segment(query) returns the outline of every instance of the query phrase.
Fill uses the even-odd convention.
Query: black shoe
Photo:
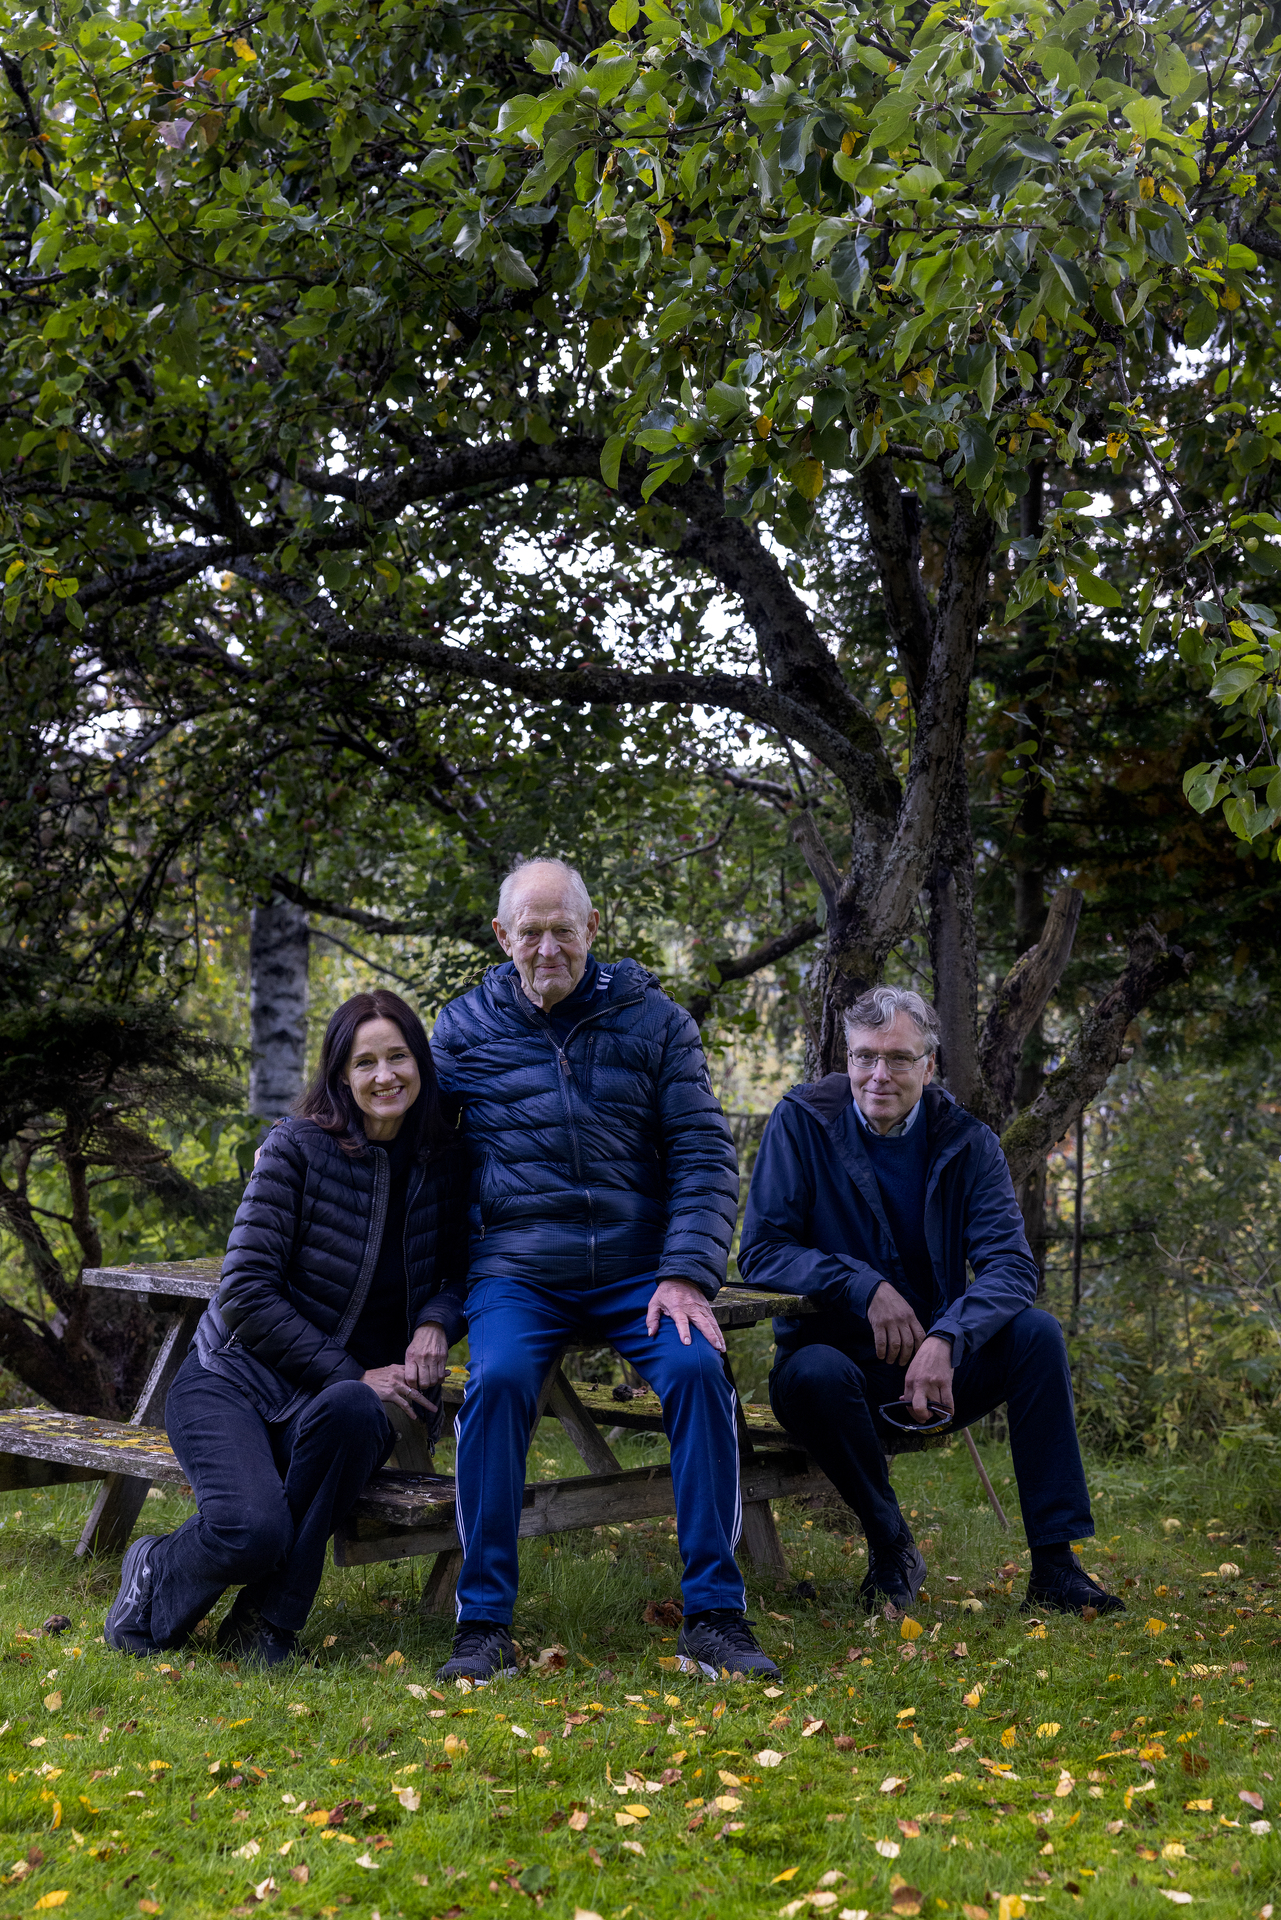
[[[888,1604],[905,1613],[914,1603],[927,1575],[926,1564],[909,1530],[905,1525],[898,1541],[889,1547],[869,1547],[868,1571],[859,1589],[860,1596],[869,1612],[884,1604]]]
[[[139,1655],[147,1655],[158,1650],[149,1630],[152,1581],[150,1564],[151,1552],[160,1536],[142,1536],[130,1545],[123,1558],[120,1590],[105,1619],[104,1639],[113,1648]]]
[[[299,1635],[292,1630],[284,1629],[265,1619],[252,1603],[245,1603],[243,1591],[222,1622],[215,1640],[215,1649],[227,1657],[255,1667],[272,1668],[296,1657],[299,1651]]]
[[[776,1681],[782,1678],[779,1667],[760,1647],[743,1614],[726,1613],[718,1617],[704,1619],[694,1624],[683,1622],[677,1642],[677,1662],[680,1670],[687,1673],[700,1671],[708,1678],[758,1678]]]
[[[1078,1556],[1072,1552],[1070,1565],[1055,1567],[1040,1577],[1032,1576],[1019,1612],[1024,1614],[1039,1610],[1081,1615],[1086,1608],[1093,1608],[1098,1614],[1128,1611],[1119,1596],[1108,1593],[1085,1571]]]
[[[501,1624],[480,1622],[460,1625],[456,1631],[451,1655],[435,1675],[441,1681],[463,1678],[471,1680],[474,1685],[483,1685],[495,1678],[514,1677],[519,1673],[516,1654],[509,1629]]]

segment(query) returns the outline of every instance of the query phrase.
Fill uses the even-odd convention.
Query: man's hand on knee
[[[448,1344],[444,1330],[439,1324],[428,1322],[418,1327],[413,1335],[405,1356],[404,1371],[407,1384],[428,1395],[438,1386],[448,1369]]]
[[[679,1280],[665,1280],[656,1287],[647,1308],[646,1331],[651,1337],[655,1335],[664,1316],[672,1318],[683,1344],[691,1345],[692,1329],[696,1328],[717,1352],[723,1353],[727,1344],[705,1295],[692,1283]]]
[[[907,1366],[925,1339],[925,1332],[909,1303],[889,1282],[883,1281],[877,1288],[868,1307],[867,1317],[874,1334],[877,1359],[896,1365]]]
[[[927,1402],[932,1401],[954,1414],[952,1349],[948,1340],[930,1336],[924,1338],[907,1372],[904,1385],[904,1399],[910,1399],[913,1417],[921,1422],[932,1418]]]

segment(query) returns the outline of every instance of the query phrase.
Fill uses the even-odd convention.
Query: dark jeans
[[[393,1448],[395,1435],[375,1393],[360,1381],[343,1381],[322,1390],[289,1421],[268,1424],[234,1383],[204,1369],[193,1350],[181,1366],[166,1400],[166,1432],[193,1490],[199,1511],[152,1550],[151,1636],[158,1648],[179,1645],[229,1586],[240,1585],[269,1624],[294,1632],[304,1625],[321,1580],[326,1542]]]
[[[1029,1546],[1039,1547],[1091,1537],[1094,1529],[1076,1432],[1073,1393],[1065,1345],[1059,1322],[1046,1311],[1028,1307],[1014,1316],[989,1342],[965,1355],[953,1378],[956,1431],[1005,1402],[1014,1467]],[[876,1419],[873,1410],[901,1397],[906,1369],[876,1360],[874,1351],[813,1343],[779,1355],[770,1378],[770,1402],[780,1423],[806,1447],[859,1518],[872,1546],[887,1545],[897,1537],[902,1518],[888,1475],[882,1444],[894,1445],[894,1430]]]

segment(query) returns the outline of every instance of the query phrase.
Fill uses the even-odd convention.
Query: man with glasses
[[[1067,1352],[1058,1320],[1034,1306],[1038,1277],[999,1140],[933,1083],[939,1030],[933,1008],[914,991],[881,985],[863,994],[845,1014],[849,1070],[791,1090],[770,1115],[753,1173],[739,1255],[739,1270],[746,1284],[806,1296],[819,1310],[811,1316],[777,1320],[770,1400],[780,1422],[804,1444],[857,1515],[868,1538],[869,1567],[861,1591],[868,1604],[910,1608],[925,1577],[925,1564],[890,1485],[883,1448],[903,1425],[963,1427],[1005,1402],[1014,1466],[1032,1563],[1023,1609],[1123,1611],[1123,1604],[1089,1579],[1069,1543],[1094,1534],[1077,1436]]]
[[[686,1608],[676,1650],[681,1669],[714,1677],[780,1678],[746,1622],[744,1582],[734,1559],[742,1523],[735,1396],[722,1361],[726,1343],[709,1305],[724,1281],[738,1203],[737,1160],[729,1128],[713,1093],[697,1027],[645,967],[628,958],[600,965],[590,951],[601,921],[580,874],[559,858],[520,860],[501,885],[493,932],[510,961],[444,1009],[430,1038],[443,1089],[461,1106],[461,1131],[471,1158],[468,1385],[457,1425],[457,1520],[464,1551],[454,1649],[437,1677],[486,1681],[517,1671],[511,1634],[526,1459],[541,1386],[560,1348],[575,1335],[613,1345],[658,1393],[670,1448]]]

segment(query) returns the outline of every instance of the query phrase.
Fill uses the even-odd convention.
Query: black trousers
[[[1094,1528],[1076,1431],[1072,1386],[1062,1329],[1053,1315],[1033,1307],[1019,1312],[987,1344],[966,1353],[952,1378],[957,1430],[1005,1403],[1011,1449],[1028,1544],[1037,1548],[1093,1536]],[[817,1341],[779,1355],[769,1381],[771,1405],[781,1424],[807,1448],[857,1515],[872,1546],[889,1545],[898,1535],[902,1516],[888,1476],[882,1442],[893,1444],[894,1430],[878,1420],[875,1409],[900,1397],[907,1368],[878,1361],[873,1348],[843,1348]]]
[[[193,1350],[180,1368],[166,1401],[166,1429],[173,1449],[194,1490],[198,1512],[152,1550],[151,1635],[158,1648],[179,1645],[229,1586],[243,1586],[267,1622],[289,1632],[303,1627],[320,1584],[327,1541],[394,1446],[395,1434],[374,1391],[360,1381],[344,1381],[322,1390],[288,1422],[267,1423],[237,1385],[203,1368]]]

